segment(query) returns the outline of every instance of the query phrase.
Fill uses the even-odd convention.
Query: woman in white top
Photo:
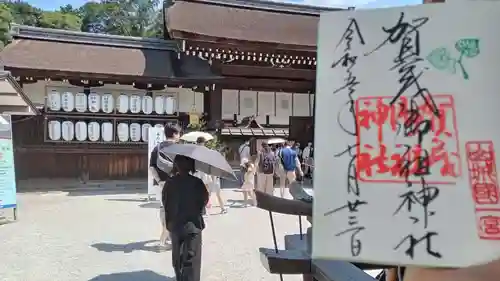
[[[245,165],[245,169],[246,171],[243,177],[244,181],[243,180],[242,190],[244,198],[243,197],[243,202],[244,206],[249,206],[247,205],[256,206],[256,200],[254,191],[255,185],[255,165],[248,161],[243,165]]]
[[[209,175],[205,175],[209,178],[203,179],[205,178],[201,178],[205,183],[209,192],[209,196],[213,193],[215,193],[218,201],[221,212],[219,213],[223,214],[227,213],[227,209],[225,207],[224,201],[221,194],[221,185],[220,178],[213,176]],[[205,146],[207,140],[203,137],[198,137],[196,141],[197,146],[198,145]],[[209,206],[210,208],[210,204],[209,202]]]

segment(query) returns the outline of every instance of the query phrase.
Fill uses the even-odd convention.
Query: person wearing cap
[[[257,173],[257,190],[272,195],[274,194],[274,175],[276,172],[276,156],[272,150],[267,142],[263,142],[261,151],[257,154],[257,158],[255,162],[256,169]]]
[[[282,170],[280,176],[280,193],[281,197],[285,197],[285,191],[288,186],[289,185],[296,181],[296,170],[298,170],[299,176],[303,178],[303,172],[301,168],[301,164],[299,159],[298,154],[293,148],[294,140],[288,140],[284,148],[279,151],[278,160],[282,166]]]

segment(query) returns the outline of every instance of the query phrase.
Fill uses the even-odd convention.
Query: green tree
[[[103,1],[99,3],[93,2],[89,2],[85,4],[78,9],[78,15],[82,18],[82,23],[81,30],[86,32],[99,33],[109,33],[109,26],[113,24],[114,20],[114,15],[119,14],[120,7],[117,2],[107,2]]]
[[[36,8],[25,2],[18,1],[14,2],[9,2],[5,4],[8,6],[13,17],[13,23],[31,26],[37,26],[37,25],[42,14],[42,10]]]
[[[81,20],[79,16],[74,14],[68,13],[56,12],[48,11],[44,11],[41,15],[37,26],[47,28],[70,30],[80,31],[81,27]]]
[[[116,2],[120,8],[113,11],[110,16],[112,17],[113,21],[108,24],[108,33],[130,36],[143,37],[153,37],[162,32],[162,29],[158,30],[158,15],[161,14],[160,4],[159,0],[117,0]]]
[[[11,23],[13,19],[12,15],[8,6],[4,4],[0,4],[0,49],[4,49],[3,48],[10,40],[10,29]]]
[[[0,23],[0,36],[7,36],[9,32],[1,32],[7,28],[11,22],[18,24],[50,28],[72,30],[80,30],[86,32],[113,34],[119,35],[143,37],[163,37],[163,14],[160,5],[160,0],[103,0],[99,2],[88,2],[79,8],[76,8],[69,4],[61,6],[58,11],[43,11],[23,1],[9,1],[4,4],[1,17],[3,18]],[[9,40],[1,37],[2,41]]]
[[[74,14],[79,16],[79,10],[74,8],[71,4],[66,4],[68,5],[61,6],[59,10],[61,13],[68,14]]]

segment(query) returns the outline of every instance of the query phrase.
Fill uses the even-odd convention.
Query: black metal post
[[[272,213],[273,212],[269,211],[269,215],[271,227],[273,239],[273,241],[275,248],[275,252],[278,253],[278,249],[277,240],[275,229],[274,222],[273,218]]]
[[[302,218],[301,216],[297,216],[299,217],[299,228],[300,240],[303,240],[303,235],[302,222]]]
[[[272,213],[273,212],[269,211],[269,215],[271,227],[273,239],[274,246],[275,248],[275,252],[278,253],[278,249],[276,233]],[[283,276],[284,275],[280,274],[280,281],[283,281]]]

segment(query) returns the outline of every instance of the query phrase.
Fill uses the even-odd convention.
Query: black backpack
[[[274,171],[276,158],[274,154],[275,153],[269,152],[267,153],[263,153],[261,154],[259,166],[261,167],[261,172],[265,174],[274,174]]]

